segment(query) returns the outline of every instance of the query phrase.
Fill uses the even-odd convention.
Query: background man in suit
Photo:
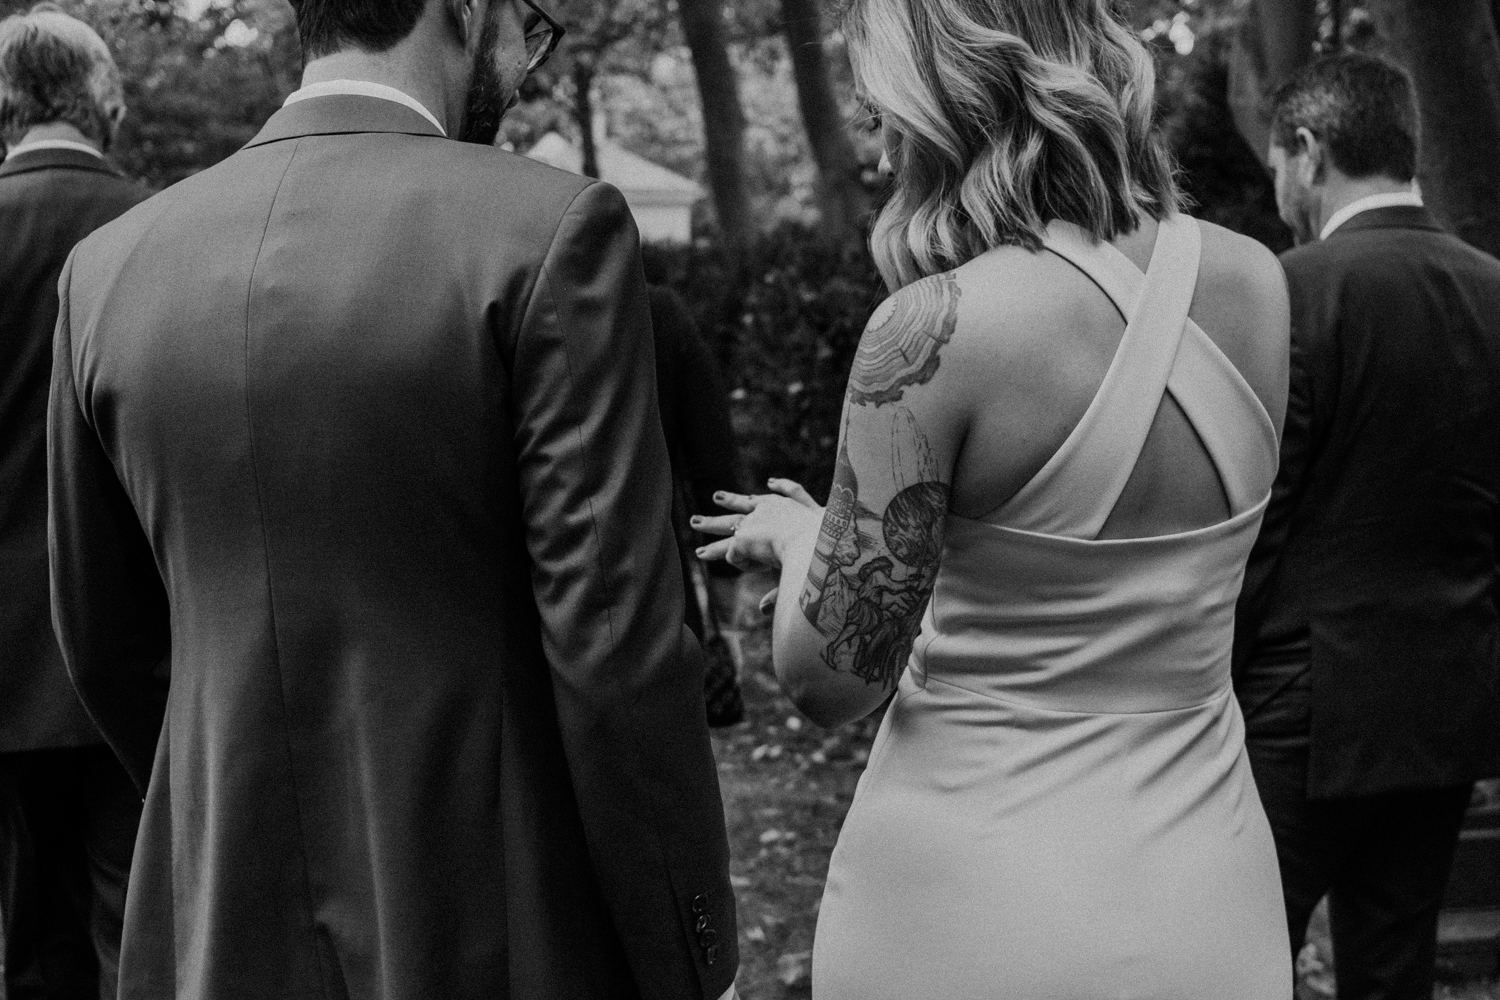
[[[146,197],[148,192],[119,175],[103,157],[124,112],[119,73],[104,42],[85,24],[57,12],[41,8],[0,21],[0,137],[9,149],[0,170],[0,503],[0,747],[0,914],[3,918],[5,991],[10,999],[113,997],[126,881],[141,804],[135,790],[72,690],[53,633],[49,606],[46,527],[46,413],[58,303],[57,281],[67,255],[79,240]]]
[[[488,146],[524,75],[547,55],[556,32],[533,0],[300,0],[305,84],[240,153],[155,197],[80,244],[63,276],[49,421],[54,607],[64,658],[83,700],[147,796],[127,908],[120,997],[263,998],[706,998],[730,994],[738,961],[726,829],[703,708],[701,651],[683,625],[683,594],[671,533],[668,461],[655,400],[650,321],[636,228],[618,191]]]
[[[686,624],[703,645],[707,658],[705,699],[710,727],[732,726],[743,720],[743,701],[733,654],[719,628],[718,608],[733,609],[738,570],[725,562],[705,563],[696,556],[697,547],[711,540],[692,531],[689,520],[692,514],[716,511],[715,491],[739,491],[742,484],[728,393],[722,371],[683,298],[666,284],[647,284],[653,325],[658,402],[674,480],[673,517],[686,595]],[[646,270],[649,282],[652,269],[648,258]]]
[[[1440,229],[1415,192],[1416,118],[1410,82],[1400,70],[1373,57],[1345,55],[1319,61],[1290,82],[1276,99],[1272,154],[1281,213],[1305,244],[1283,256],[1292,301],[1292,371],[1281,467],[1239,606],[1236,674],[1253,771],[1277,840],[1293,947],[1300,950],[1311,910],[1328,891],[1340,998],[1431,998],[1438,913],[1460,825],[1475,779],[1500,773],[1500,702],[1497,698],[1496,528],[1500,523],[1500,263]]]

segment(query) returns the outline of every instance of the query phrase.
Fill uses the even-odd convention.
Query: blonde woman
[[[790,697],[816,722],[835,727],[892,700],[832,860],[813,955],[816,1000],[1108,999],[1287,1000],[1293,985],[1273,841],[1244,755],[1243,724],[1229,684],[1233,607],[1275,472],[1288,366],[1288,301],[1278,262],[1258,244],[1180,214],[1171,162],[1151,129],[1153,73],[1147,52],[1102,0],[853,0],[845,26],[859,82],[881,119],[896,191],[874,227],[873,250],[893,294],[870,319],[851,373],[834,485],[825,511],[793,483],[773,481],[768,496],[721,498],[731,513],[701,523],[722,536],[703,556],[780,566],[783,598],[775,605],[774,666]]]

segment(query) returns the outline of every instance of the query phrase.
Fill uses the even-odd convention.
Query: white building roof
[[[667,168],[628,151],[607,140],[597,142],[597,158],[601,179],[615,186],[634,204],[669,204],[690,205],[704,197],[704,190],[699,184]],[[548,132],[525,155],[571,173],[582,173],[582,151],[557,132]]]

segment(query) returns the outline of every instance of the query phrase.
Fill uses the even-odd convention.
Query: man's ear
[[[1321,140],[1306,127],[1299,127],[1296,132],[1296,147],[1293,154],[1302,157],[1302,180],[1307,184],[1319,183],[1324,180],[1326,173],[1326,149]]]
[[[471,39],[471,33],[477,29],[478,23],[476,0],[444,0],[449,16],[450,21],[461,44],[467,48]]]
[[[112,104],[105,109],[106,127],[104,136],[102,140],[102,152],[108,152],[117,136],[121,125],[126,115],[126,107],[123,102]]]

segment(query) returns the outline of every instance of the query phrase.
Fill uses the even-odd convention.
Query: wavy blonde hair
[[[1103,241],[1134,230],[1144,216],[1161,219],[1178,210],[1180,198],[1173,161],[1153,128],[1154,65],[1142,41],[1110,10],[1110,0],[851,0],[844,14],[844,27],[859,87],[881,115],[895,178],[893,195],[875,222],[871,245],[880,271],[892,290],[959,265],[1002,244],[1040,249],[1046,224],[1058,219],[1076,224]]]

